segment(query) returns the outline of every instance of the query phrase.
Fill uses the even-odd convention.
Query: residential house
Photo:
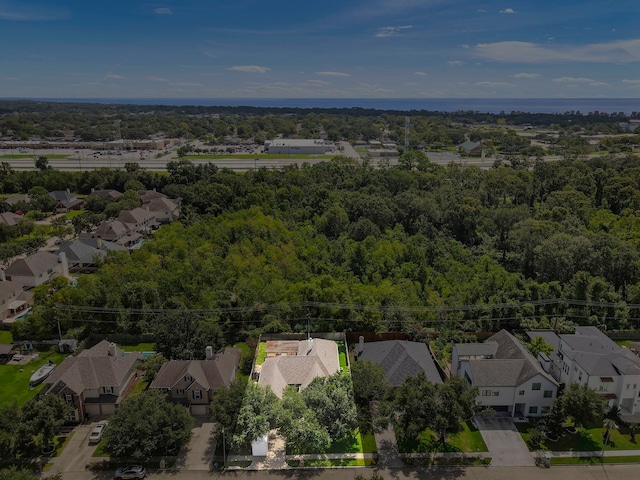
[[[609,408],[620,408],[622,414],[627,415],[640,413],[640,358],[633,352],[626,348],[619,346],[595,326],[578,326],[573,334],[556,334],[550,331],[539,331],[527,332],[531,338],[541,337],[555,349],[548,356],[551,374],[562,384],[580,383],[585,384],[602,395]]]
[[[477,401],[480,405],[490,407],[497,412],[504,412],[514,416],[538,416],[548,413],[557,395],[558,383],[549,372],[545,371],[541,363],[535,359],[522,343],[506,330],[501,330],[482,344],[454,344],[452,354],[452,374],[464,379],[473,387],[477,387],[479,391]]]
[[[143,204],[143,208],[147,209],[154,214],[157,222],[164,223],[169,223],[174,221],[179,217],[180,211],[180,202],[164,197],[152,199],[148,202]]]
[[[131,230],[128,225],[118,220],[103,221],[98,228],[93,232],[89,233],[85,232],[80,234],[80,239],[85,242],[91,239],[98,239],[114,243],[128,250],[131,250],[140,247],[144,238],[141,233]]]
[[[136,382],[136,370],[142,358],[141,352],[123,352],[113,343],[103,340],[90,349],[82,351],[76,356],[67,357],[46,379],[42,391],[47,395],[52,394],[60,396],[73,407],[73,411],[68,420],[76,422],[80,422],[89,417],[109,415],[113,414],[126,396],[131,392]]]
[[[123,195],[123,193],[117,190],[113,189],[94,189],[92,188],[90,196],[94,196],[107,197],[111,199],[116,200],[120,199]]]
[[[14,213],[10,212],[2,212],[4,213],[0,213],[0,223],[4,224],[11,227],[15,226],[19,224],[23,217]]]
[[[138,207],[131,210],[122,210],[116,219],[126,225],[129,231],[139,233],[145,235],[151,234],[153,230],[157,229],[158,225],[155,213],[151,212],[147,209]]]
[[[335,341],[319,338],[309,338],[305,340],[270,340],[266,342],[266,353],[267,357],[261,365],[256,365],[252,376],[261,386],[270,386],[273,392],[280,398],[286,386],[293,386],[300,390],[309,385],[313,379],[319,376],[327,377],[340,371],[338,347]]]
[[[457,146],[459,152],[464,155],[469,156],[480,156],[483,154],[484,148],[480,142],[466,141]]]
[[[366,360],[379,364],[385,372],[387,377],[387,383],[392,386],[400,386],[408,376],[413,376],[422,371],[426,374],[426,378],[433,383],[442,383],[442,378],[429,349],[425,343],[400,340],[393,340],[364,343],[364,337],[360,337],[355,358],[358,361]]]
[[[27,311],[33,303],[33,293],[24,290],[25,285],[22,282],[5,280],[5,272],[0,270],[0,322],[9,323],[17,316]]]
[[[66,257],[63,252],[58,255],[45,251],[40,251],[21,259],[16,260],[4,271],[6,279],[24,284],[27,287],[32,288],[42,284],[47,283],[53,278],[57,276],[68,276],[68,266]]]
[[[125,247],[116,244],[112,242],[103,241],[99,238],[94,239],[86,238],[80,238],[70,241],[63,241],[59,247],[58,253],[64,253],[67,259],[69,271],[76,272],[85,272],[94,271],[106,255],[108,251],[113,250],[128,251]]]
[[[66,213],[73,210],[79,210],[83,208],[84,204],[84,200],[78,198],[68,190],[62,191],[55,191],[49,192],[49,196],[54,199],[57,203],[52,211],[57,214],[62,213]]]
[[[210,404],[218,390],[228,386],[235,379],[239,365],[241,356],[240,350],[236,348],[224,348],[214,355],[211,347],[206,347],[206,360],[171,360],[163,364],[149,388],[157,389],[169,394],[171,399],[188,407],[192,415],[208,415]]]
[[[8,206],[10,210],[15,212],[21,205],[26,206],[30,203],[31,200],[29,194],[20,194],[18,195],[14,195],[7,198],[2,201]]]

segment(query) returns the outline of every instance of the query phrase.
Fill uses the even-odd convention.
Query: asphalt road
[[[536,467],[446,467],[390,469],[364,468],[300,469],[277,471],[246,471],[242,470],[221,472],[195,471],[183,470],[178,472],[150,473],[147,478],[155,480],[209,480],[213,479],[226,480],[291,480],[295,479],[310,480],[353,480],[357,478],[370,479],[375,474],[385,479],[402,480],[430,479],[437,480],[574,480],[627,480],[637,477],[639,466],[635,464],[624,464],[616,465],[610,464],[604,466],[600,465],[586,466],[560,466],[543,469]],[[113,478],[113,471],[93,473],[85,471],[83,472],[64,472],[64,480],[109,480]],[[45,471],[43,478],[47,476]]]

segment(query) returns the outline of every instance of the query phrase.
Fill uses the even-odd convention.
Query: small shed
[[[58,344],[58,352],[61,353],[73,353],[76,351],[78,343],[76,339],[61,339]]]
[[[0,362],[6,362],[10,360],[11,360],[15,352],[13,350],[13,345],[11,344],[0,344]]]
[[[268,451],[268,433],[262,437],[255,440],[251,442],[252,452],[252,456],[266,456]]]

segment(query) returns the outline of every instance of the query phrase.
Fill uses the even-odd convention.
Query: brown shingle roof
[[[235,376],[236,371],[240,361],[240,350],[235,348],[227,348],[217,353],[211,360],[172,360],[163,364],[160,370],[151,384],[149,388],[164,388],[171,389],[183,379],[186,375],[190,375],[194,382],[200,385],[206,390],[212,390],[214,391],[229,385]]]
[[[142,354],[138,352],[123,352],[116,347],[114,356],[109,355],[109,341],[103,340],[91,349],[83,351],[77,357],[67,357],[53,372],[47,379],[46,383],[49,387],[62,381],[73,391],[78,394],[88,389],[96,389],[102,387],[120,387],[138,361],[142,360]]]
[[[23,259],[19,259],[15,261],[6,269],[5,274],[8,276],[37,276],[55,267],[59,264],[59,259],[57,255],[44,251],[40,251]]]

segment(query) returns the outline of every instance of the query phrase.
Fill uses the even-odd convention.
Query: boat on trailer
[[[36,370],[30,378],[30,384],[29,382],[30,389],[38,385],[44,381],[50,374],[54,370],[56,365],[53,361],[49,360],[46,364],[42,365],[38,370]]]

